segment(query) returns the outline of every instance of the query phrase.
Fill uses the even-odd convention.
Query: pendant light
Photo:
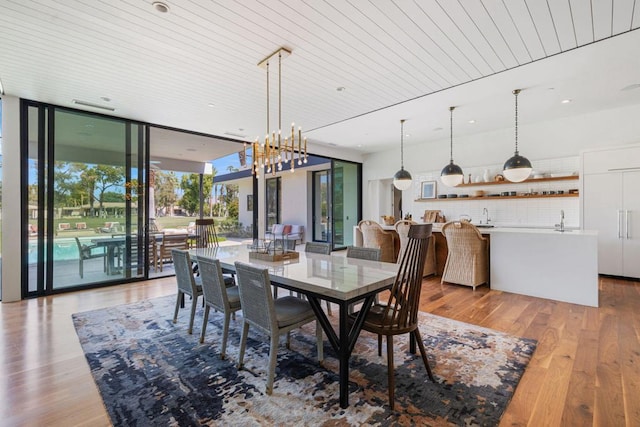
[[[462,183],[464,176],[462,169],[458,165],[454,164],[453,159],[453,110],[456,108],[452,106],[448,109],[450,109],[450,163],[442,169],[441,176],[441,180],[445,186],[454,187]]]
[[[405,190],[409,189],[412,183],[412,178],[410,173],[404,169],[403,160],[403,141],[404,133],[403,128],[405,120],[403,119],[399,122],[401,122],[401,168],[394,176],[393,183],[395,187],[399,190]]]
[[[503,168],[503,174],[506,179],[512,182],[521,182],[525,180],[530,176],[532,169],[532,165],[528,159],[519,155],[518,148],[518,95],[521,91],[517,89],[512,92],[515,96],[515,155],[506,161]]]

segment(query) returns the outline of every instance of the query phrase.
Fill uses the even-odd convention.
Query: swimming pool
[[[54,261],[60,261],[79,260],[79,253],[77,245],[74,238],[64,238],[62,239],[55,239],[53,245],[53,255]],[[28,250],[28,264],[35,264],[37,261],[37,241],[29,241]],[[80,242],[84,244],[91,244],[91,238],[80,238]]]

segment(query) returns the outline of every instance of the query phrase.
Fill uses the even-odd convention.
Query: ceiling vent
[[[105,110],[110,111],[115,111],[115,108],[110,107],[97,104],[85,101],[74,99],[71,101],[75,104],[93,108]]]

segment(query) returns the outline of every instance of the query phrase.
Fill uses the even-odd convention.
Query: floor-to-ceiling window
[[[106,282],[120,282],[144,277],[146,257],[142,249],[146,247],[144,234],[146,169],[144,164],[146,150],[144,126],[135,122],[36,103],[23,101],[22,119],[23,125],[23,204],[28,207],[24,213],[24,296],[42,295],[63,289],[93,286]]]
[[[1,213],[2,199],[2,140],[2,100],[0,97],[0,211]],[[0,300],[2,300],[2,290],[1,281],[2,273],[1,275],[2,269],[2,258],[1,254],[2,248],[2,216],[0,212]]]
[[[266,229],[270,230],[273,224],[281,223],[281,178],[278,177],[266,179],[265,183],[266,187],[266,192],[265,196],[266,200]]]

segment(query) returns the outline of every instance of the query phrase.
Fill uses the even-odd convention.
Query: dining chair
[[[386,336],[387,340],[388,387],[390,408],[394,410],[394,396],[395,392],[393,336],[408,333],[411,339],[417,342],[427,373],[430,379],[435,382],[429,365],[421,335],[418,326],[418,318],[419,304],[425,256],[433,224],[412,225],[409,234],[409,241],[400,263],[399,268],[386,305],[374,304],[365,317],[362,329],[376,334],[380,337]],[[350,314],[350,321],[355,321],[358,313]]]
[[[282,334],[287,334],[287,348],[290,348],[290,331],[310,322],[316,321],[316,333],[318,362],[323,363],[323,352],[322,329],[308,301],[292,296],[287,296],[274,299],[270,288],[271,284],[268,269],[255,267],[241,262],[235,262],[241,304],[243,312],[243,328],[241,338],[238,369],[243,367],[245,348],[250,325],[270,336],[270,349],[266,393],[272,395],[279,339]]]
[[[314,253],[326,255],[331,255],[331,244],[322,242],[306,242],[305,247],[305,253]],[[326,300],[327,313],[332,316],[332,311],[330,302]]]
[[[362,247],[379,248],[381,251],[380,261],[393,263],[396,262],[396,252],[395,237],[393,232],[385,230],[377,222],[370,220],[363,220],[358,223],[358,228],[362,234],[363,242]]]
[[[185,233],[180,233],[178,234],[163,234],[162,240],[159,246],[156,261],[159,265],[160,272],[164,271],[163,270],[163,266],[164,262],[172,259],[172,253],[173,249],[185,250],[189,249],[188,239],[188,235]]]
[[[379,261],[381,251],[377,248],[367,248],[355,246],[348,246],[347,248],[346,257],[348,258],[369,260],[372,261]],[[353,313],[354,309],[356,303],[349,305],[348,310],[349,313]],[[379,298],[377,293],[375,296],[375,303],[378,303]],[[379,342],[379,347],[381,345]]]
[[[79,274],[81,278],[83,278],[84,272],[84,261],[86,260],[98,258],[103,258],[103,271],[106,271],[107,267],[107,258],[106,260],[107,255],[105,247],[100,247],[96,245],[88,245],[81,243],[78,237],[74,237],[78,248],[79,254]]]
[[[489,250],[488,239],[482,236],[477,227],[467,221],[453,221],[443,224],[441,232],[446,238],[448,249],[448,254],[441,280],[441,283],[447,282],[471,286],[475,292],[476,286],[489,282]]]
[[[399,220],[394,226],[399,239],[399,250],[397,259],[397,263],[400,263],[403,254],[406,249],[408,242],[408,233],[411,226],[417,224],[416,222],[409,220]],[[436,272],[435,236],[431,235],[429,239],[428,248],[425,261],[425,265],[423,273],[423,277],[435,274]]]
[[[199,257],[195,257],[199,267],[200,275],[205,305],[201,334],[200,339],[200,343],[204,342],[210,307],[224,313],[223,334],[221,352],[221,360],[225,358],[230,319],[232,314],[241,309],[239,294],[239,290],[237,286],[232,286],[228,287],[225,282],[219,260],[215,259]]]
[[[192,334],[194,320],[197,302],[198,297],[202,295],[202,286],[192,273],[192,265],[188,251],[177,249],[172,249],[171,252],[175,270],[178,290],[175,310],[174,314],[173,323],[176,323],[180,307],[184,300],[184,295],[188,295],[192,297],[192,302],[188,332],[190,334]]]
[[[195,230],[196,238],[195,240],[197,248],[218,247],[219,245],[217,234],[215,228],[215,224],[213,218],[206,218],[202,219],[195,219]]]

